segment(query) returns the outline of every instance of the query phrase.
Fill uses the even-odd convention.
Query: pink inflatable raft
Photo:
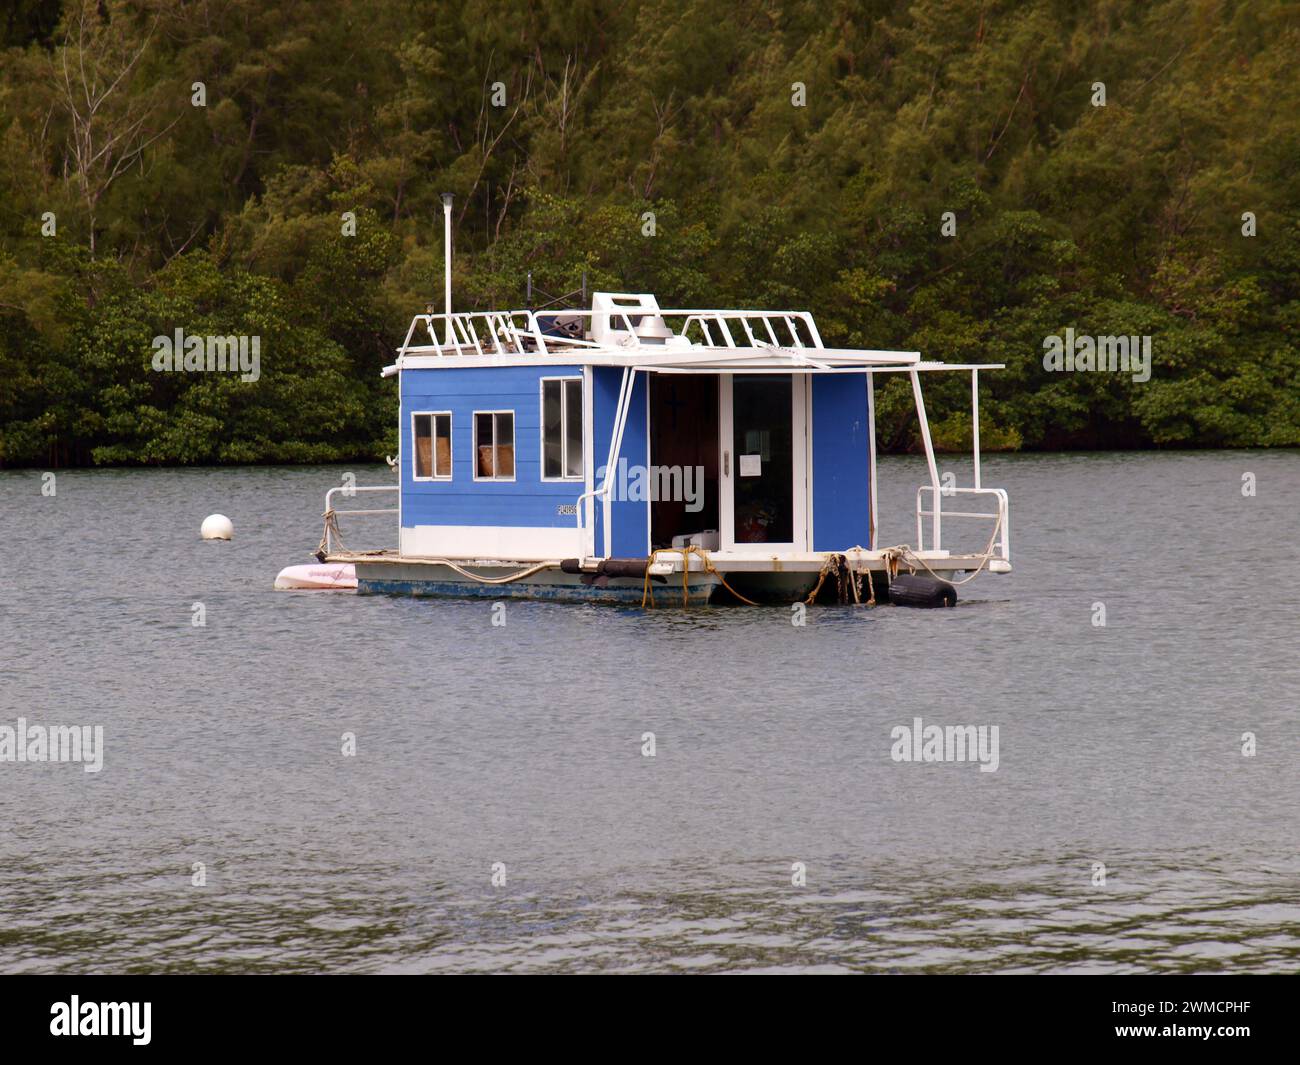
[[[313,564],[286,567],[278,574],[274,584],[275,590],[355,590],[357,586],[355,567],[351,564]]]

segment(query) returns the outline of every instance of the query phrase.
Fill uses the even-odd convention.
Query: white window
[[[416,481],[431,480],[452,480],[451,424],[453,419],[449,412],[414,412],[412,416],[413,462],[413,476]]]
[[[583,383],[581,378],[542,379],[541,417],[542,435],[542,479],[547,480],[578,480],[584,476],[583,450],[583,416],[582,403]]]
[[[475,480],[515,480],[514,411],[474,412],[474,434]]]

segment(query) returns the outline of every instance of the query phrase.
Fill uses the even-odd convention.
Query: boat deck
[[[720,551],[707,553],[708,561],[721,573],[819,573],[831,557],[842,553],[849,570],[882,572],[892,569],[924,568],[916,564],[922,562],[933,571],[954,573],[975,570],[990,561],[984,554],[952,554],[946,551],[908,551],[904,558],[897,549],[854,549],[843,552],[796,552],[776,554],[753,551]],[[537,558],[495,559],[444,556],[436,558],[401,554],[394,549],[357,552],[336,551],[326,555],[325,562],[373,566],[421,566],[446,567],[448,562],[472,570],[517,570],[538,565],[558,569],[562,560]],[[703,571],[706,567],[700,555],[675,549],[660,549],[655,554],[650,573],[659,576],[682,572],[684,553],[689,571]],[[589,559],[582,568],[586,571],[596,572],[599,560]],[[1010,564],[989,567],[996,572],[1009,572]]]

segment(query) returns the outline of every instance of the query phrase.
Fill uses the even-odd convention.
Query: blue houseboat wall
[[[606,554],[604,505],[594,501],[594,528],[580,544],[574,505],[584,493],[599,487],[614,427],[623,372],[621,367],[549,365],[404,370],[401,374],[401,552],[408,555],[537,560]],[[811,525],[813,551],[838,551],[870,542],[868,407],[865,374],[811,375]],[[631,483],[634,468],[650,466],[648,376],[637,372],[614,475],[609,556],[645,558],[650,552],[650,500],[619,498],[618,461],[625,462]],[[583,380],[583,460],[581,477],[542,479],[541,400],[543,379]],[[476,478],[474,415],[491,412],[513,413],[514,477],[498,480]],[[447,479],[416,479],[413,418],[417,414],[448,414],[451,420],[451,476]]]
[[[869,440],[869,418],[865,374],[812,375],[812,538],[814,551],[842,551],[850,547],[870,545]]]
[[[609,557],[624,558],[644,558],[650,554],[650,501],[618,499],[619,459],[625,460],[628,469],[649,466],[648,376],[638,372],[634,377],[634,384],[620,451],[614,462],[613,489],[611,495],[611,535]],[[624,370],[616,367],[593,367],[593,398],[594,473],[599,475],[607,462]],[[595,555],[604,555],[604,508],[598,499],[595,509]],[[596,475],[593,486],[600,487],[603,479]]]
[[[406,369],[400,375],[401,534],[400,549],[403,554],[438,557],[446,555],[475,558],[546,559],[573,557],[580,552],[574,505],[590,486],[591,420],[584,417],[584,452],[586,463],[582,477],[548,480],[541,477],[541,391],[543,378],[574,378],[585,381],[584,367],[569,365],[468,368]],[[513,412],[514,476],[508,480],[477,480],[474,435],[475,413]],[[451,478],[442,480],[415,479],[414,413],[450,413],[451,417]],[[589,386],[584,384],[584,416],[588,407]]]

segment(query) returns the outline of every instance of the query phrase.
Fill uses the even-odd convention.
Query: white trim
[[[527,562],[569,558],[574,557],[574,529],[568,522],[559,527],[419,525],[401,530],[400,553],[405,556],[468,558],[501,558]]]
[[[727,453],[734,448],[734,374],[722,374],[719,378],[719,521],[721,551],[772,549],[776,553],[807,551],[811,540],[810,473],[811,456],[808,409],[811,394],[804,377],[796,373],[791,375],[791,411],[792,541],[757,544],[738,544],[735,539],[734,487],[737,474],[738,457]]]
[[[606,475],[602,484],[603,506],[603,549],[605,558],[611,557],[612,547],[612,501],[611,480],[614,476],[621,453],[627,417],[634,392],[636,378],[634,367],[624,367],[614,427],[610,447],[610,457],[606,465]]]
[[[910,376],[915,405],[920,424],[922,439],[931,480],[931,486],[934,492],[938,493],[940,489],[938,471],[925,407],[919,377],[915,371]],[[933,550],[941,550],[940,535],[940,506],[937,502],[932,517]],[[917,548],[921,547],[919,534]],[[918,515],[918,535],[920,530]]]
[[[563,471],[563,479],[569,481],[582,481],[585,466],[585,440],[581,422],[585,403],[583,381],[581,376],[561,378],[561,463]],[[572,391],[568,386],[572,383],[578,383],[579,409],[577,415],[579,422],[579,472],[573,475],[568,472],[571,467],[569,419],[569,408],[570,404],[569,397]]]
[[[875,417],[874,376],[872,371],[866,371],[866,385],[868,416],[869,497],[869,550],[876,550],[878,533],[877,498],[877,451]]]
[[[574,349],[549,355],[471,355],[439,356],[416,347],[399,356],[394,365],[402,369],[446,369],[514,366],[630,366],[648,370],[721,372],[731,370],[738,372],[765,369],[776,372],[854,372],[869,366],[873,368],[969,369],[970,365],[952,365],[922,362],[918,352],[879,351],[860,349],[697,348],[677,348],[653,348]],[[798,354],[802,350],[817,350],[816,362]],[[983,364],[980,368],[1002,368],[1002,364]]]
[[[473,480],[481,482],[497,482],[510,483],[516,481],[519,461],[515,411],[511,409],[489,410],[472,410],[471,437],[471,451]],[[514,452],[514,459],[512,465],[512,475],[508,477],[497,476],[485,477],[478,475],[478,459],[477,418],[481,415],[493,415],[493,433],[492,446],[494,451],[493,458],[494,472],[496,467],[496,456],[497,438],[496,416],[510,414],[512,421],[512,448]]]
[[[805,513],[803,550],[811,550],[814,544],[814,487],[813,483],[814,467],[812,444],[814,431],[813,400],[811,381],[807,376],[795,376],[793,380],[801,383],[804,394],[804,481],[803,496]]]
[[[719,414],[718,418],[719,524],[720,549],[727,550],[729,545],[734,545],[734,495],[731,451],[734,437],[733,416],[732,375],[718,374]]]
[[[654,469],[654,455],[650,455],[650,445],[654,442],[653,435],[650,431],[650,378],[646,376],[646,469]],[[654,513],[654,499],[646,499],[646,558],[654,549],[654,541],[650,537],[650,520]]]
[[[414,410],[410,412],[412,449],[411,460],[412,481],[416,483],[443,482],[451,482],[454,477],[454,419],[452,411],[440,410]],[[445,475],[437,475],[436,421],[431,425],[432,435],[431,463],[433,471],[432,476],[420,476],[417,471],[418,453],[415,443],[415,418],[420,417],[431,417],[435,418],[443,416],[448,419],[449,461],[450,471]]]
[[[546,381],[568,382],[575,381],[583,383],[584,377],[580,374],[563,376],[539,376],[539,464],[540,480],[547,483],[570,482],[584,481],[584,474],[570,475],[566,474],[556,477],[548,477],[545,473],[546,454],[544,393]],[[561,405],[560,420],[561,448],[560,461],[562,471],[568,469],[568,443],[567,388],[561,387]],[[584,420],[583,433],[583,445],[584,451],[582,464],[585,473],[586,459],[585,420],[586,398],[584,385],[583,392],[583,409],[580,413]]]
[[[810,399],[811,391],[807,375],[792,375],[792,444],[794,448],[792,463],[795,478],[792,488],[793,510],[792,533],[795,537],[793,549],[799,551],[810,551],[812,542],[810,536],[812,518],[809,504],[811,496]]]
[[[404,402],[404,385],[403,376],[398,372],[398,429],[397,444],[398,452],[397,457],[398,507],[398,543],[400,552],[401,534],[403,519],[404,499],[406,494],[403,478],[403,466],[404,460],[401,450],[401,413]]]
[[[594,441],[594,375],[592,366],[588,365],[582,368],[584,384],[584,497],[578,505],[586,509],[578,516],[583,524],[582,557],[592,557],[595,552],[595,501],[591,494],[594,489],[595,458]]]

